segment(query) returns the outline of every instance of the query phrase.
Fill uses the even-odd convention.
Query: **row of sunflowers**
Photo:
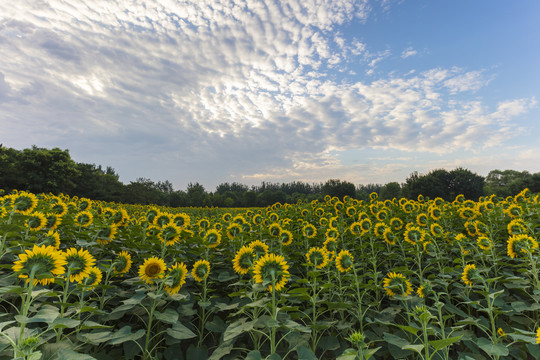
[[[374,192],[367,201],[327,196],[320,202],[275,205],[265,208],[174,208],[110,203],[62,195],[15,192],[0,198],[0,348],[0,359],[328,359],[540,359],[540,283],[538,267],[538,234],[540,230],[540,197],[526,190],[505,199],[492,196],[472,201],[459,194],[451,203],[440,198],[379,200]]]

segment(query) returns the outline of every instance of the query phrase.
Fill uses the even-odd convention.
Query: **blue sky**
[[[75,161],[114,167],[125,184],[141,176],[156,181],[170,180],[176,189],[185,189],[189,182],[200,182],[211,192],[219,183],[235,181],[249,185],[263,182],[323,182],[334,177],[357,184],[403,182],[412,171],[423,173],[439,168],[451,169],[461,166],[483,175],[496,168],[540,172],[540,45],[538,41],[540,1],[426,1],[315,0],[259,1],[95,0],[91,2],[70,0],[0,2],[0,143],[19,149],[33,146],[68,149]]]

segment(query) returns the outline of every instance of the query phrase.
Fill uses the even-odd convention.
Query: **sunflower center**
[[[162,270],[160,265],[156,263],[151,263],[146,267],[145,272],[146,276],[151,277],[155,277],[161,273],[161,269]]]

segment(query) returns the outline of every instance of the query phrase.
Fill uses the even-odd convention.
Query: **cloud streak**
[[[478,99],[464,99],[463,94],[471,94],[489,84],[482,71],[436,68],[416,74],[392,75],[372,80],[345,76],[348,72],[372,74],[375,66],[392,55],[390,51],[375,52],[359,39],[340,35],[339,28],[345,24],[366,21],[371,10],[368,1],[341,0],[283,1],[186,1],[156,0],[143,3],[134,0],[85,2],[54,0],[38,2],[23,0],[9,6],[0,4],[0,42],[5,56],[0,66],[0,121],[5,124],[16,119],[24,124],[8,127],[5,136],[24,142],[67,147],[79,154],[98,153],[117,155],[119,165],[113,164],[122,174],[122,162],[137,164],[127,153],[147,163],[149,172],[153,173],[164,167],[189,168],[194,177],[241,177],[245,179],[280,178],[284,173],[296,177],[314,177],[320,167],[338,168],[339,164],[328,152],[372,148],[449,153],[457,149],[472,149],[492,146],[522,130],[507,124],[536,105],[534,99],[509,99],[491,108]],[[400,55],[404,58],[415,55],[417,51],[410,47]],[[170,176],[179,176],[180,171],[167,170]]]

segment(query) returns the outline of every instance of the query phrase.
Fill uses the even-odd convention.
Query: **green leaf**
[[[296,349],[296,351],[298,356],[298,360],[318,360],[318,359],[312,351],[312,350],[305,346],[301,346]]]
[[[372,349],[364,350],[364,357],[366,360],[371,358],[381,347],[377,347]]]
[[[80,333],[77,338],[81,338],[83,342],[88,342],[94,345],[97,345],[104,342],[108,341],[111,337],[112,332],[110,331],[98,331],[100,332],[84,333],[85,334]]]
[[[462,336],[455,336],[457,337],[453,337],[440,340],[435,340],[429,341],[429,344],[437,351],[451,345],[452,344],[460,340]]]
[[[247,321],[247,323],[245,318],[243,318],[229,325],[225,331],[224,335],[223,336],[223,340],[226,341],[230,340],[239,335],[245,332],[249,331],[253,329],[254,323],[253,321]]]
[[[420,344],[410,344],[402,347],[403,350],[412,350],[420,354],[421,354],[424,348],[424,345]]]
[[[335,359],[338,360],[354,360],[357,358],[358,354],[357,350],[351,348],[347,348],[342,354]]]
[[[412,327],[412,326],[403,325],[393,324],[396,326],[408,332],[414,334],[412,335],[416,335],[420,329]]]
[[[174,338],[179,340],[188,339],[192,338],[197,336],[192,331],[185,326],[179,322],[177,322],[170,328],[166,329],[167,334]]]
[[[161,312],[157,311],[153,313],[156,319],[165,323],[169,324],[173,324],[177,322],[179,314],[174,310],[170,308],[166,308],[165,311]]]
[[[218,360],[222,358],[224,356],[230,354],[230,353],[234,346],[234,342],[235,341],[231,340],[230,341],[222,342],[219,346],[219,347],[214,350],[212,354],[208,359],[209,360]]]
[[[335,350],[339,349],[340,345],[338,338],[335,336],[325,336],[320,339],[318,346],[319,348],[326,351],[331,350]]]
[[[203,345],[202,347],[195,347],[194,345],[190,345],[186,353],[186,358],[190,360],[207,360],[208,356],[208,352],[207,348]]]
[[[280,355],[276,353],[274,353],[266,357],[266,360],[280,360],[282,359]]]
[[[505,356],[509,354],[509,351],[507,347],[502,344],[493,344],[490,339],[484,338],[478,338],[477,343],[477,345],[489,355],[496,356]]]
[[[108,343],[110,345],[117,345],[123,343],[127,341],[133,341],[137,340],[145,335],[146,331],[142,329],[139,330],[134,333],[131,332],[131,326],[126,325],[116,332],[112,334]]]
[[[205,327],[212,332],[219,333],[223,332],[226,330],[227,324],[217,315],[212,318],[212,320],[206,323]]]
[[[311,333],[311,329],[294,321],[289,319],[284,322],[283,326],[288,329],[296,330],[305,333]]]
[[[40,360],[42,357],[42,353],[39,351],[35,351],[37,352],[34,352],[26,358],[28,359],[26,360]]]
[[[261,354],[260,351],[256,350],[253,350],[249,352],[246,357],[245,360],[261,360],[263,359]]]
[[[58,360],[95,360],[97,359],[91,356],[85,354],[81,354],[69,349],[61,348],[58,352]]]
[[[61,328],[73,328],[79,325],[80,324],[80,320],[73,319],[67,318],[58,318],[51,324],[51,328],[56,328],[54,329]]]
[[[25,323],[35,323],[39,322],[48,323],[52,323],[59,315],[59,311],[56,307],[49,305],[43,305],[37,313],[33,317],[29,318],[25,317],[21,315],[16,315],[15,318],[19,323],[27,324]]]

